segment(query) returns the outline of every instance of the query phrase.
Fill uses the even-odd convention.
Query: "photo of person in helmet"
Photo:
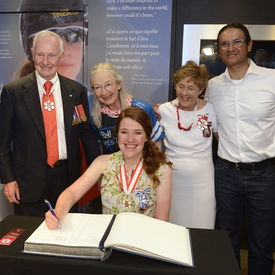
[[[20,17],[19,22],[21,43],[24,51],[27,57],[22,67],[18,69],[15,78],[20,78],[28,74],[34,70],[31,52],[32,44],[34,36],[41,30],[47,30],[55,32],[62,38],[64,46],[64,51],[62,61],[58,73],[69,78],[83,82],[83,76],[81,72],[85,50],[85,46],[87,45],[88,33],[88,9],[84,0],[44,0],[37,2],[30,0],[22,0],[19,6]]]

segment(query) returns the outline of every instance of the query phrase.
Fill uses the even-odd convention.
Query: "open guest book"
[[[69,257],[75,257],[97,259],[107,259],[111,254],[112,249],[115,249],[181,265],[194,267],[194,263],[189,229],[140,214],[134,213],[127,212],[116,215],[86,214],[78,213],[68,213],[61,222],[63,229],[56,229],[52,230],[47,228],[45,221],[41,224],[25,242],[23,253]]]

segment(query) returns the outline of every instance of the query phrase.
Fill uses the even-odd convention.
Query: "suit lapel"
[[[35,75],[35,73],[33,73],[26,77],[28,78],[26,82],[24,82],[28,84],[23,85],[22,90],[22,96],[26,104],[26,105],[30,112],[31,116],[34,121],[36,126],[37,126],[38,130],[43,138],[45,139],[45,134],[43,118],[39,96],[37,83]]]
[[[75,95],[73,87],[70,87],[66,79],[59,75],[60,85],[61,89],[61,93],[62,97],[64,114],[64,120],[65,132],[67,144],[68,144],[70,134],[72,126],[73,116],[75,104]]]
[[[26,104],[26,105],[29,110],[34,121],[42,137],[45,139],[45,134],[43,116],[39,96],[37,83],[35,73],[31,73],[28,78],[30,78],[26,82],[27,84],[22,87],[22,95]],[[67,143],[68,143],[72,125],[74,109],[75,105],[75,96],[74,89],[68,83],[65,78],[59,75],[60,85],[63,104],[64,116],[64,122],[66,139]]]

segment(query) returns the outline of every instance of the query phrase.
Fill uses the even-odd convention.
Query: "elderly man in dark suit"
[[[54,207],[60,193],[80,176],[81,155],[80,146],[80,139],[84,147],[86,160],[89,165],[100,153],[97,141],[90,122],[89,108],[87,98],[87,91],[85,87],[77,82],[59,75],[57,72],[62,59],[63,47],[62,39],[55,33],[48,31],[41,31],[34,38],[32,53],[36,71],[3,87],[1,96],[0,113],[0,168],[1,180],[5,185],[4,193],[9,202],[14,203],[15,214],[22,215],[44,216],[46,209],[44,200],[48,199]],[[51,150],[49,148],[49,139],[53,142]],[[51,135],[49,132],[48,127],[53,127]],[[51,114],[50,122],[47,123],[49,114]],[[46,83],[50,83],[48,89]]]

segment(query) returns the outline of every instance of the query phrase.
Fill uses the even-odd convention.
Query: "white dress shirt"
[[[227,69],[224,73],[210,80],[206,93],[206,98],[212,103],[219,121],[219,127],[218,131],[219,137],[218,155],[222,158],[234,162],[258,162],[265,159],[275,157],[275,70],[259,67],[253,61],[249,59],[250,65],[244,78],[237,81],[232,80]]]
[[[64,121],[63,103],[61,93],[60,83],[59,80],[57,72],[54,78],[50,80],[53,84],[52,88],[54,97],[56,113],[57,121],[58,141],[59,155],[59,159],[67,159],[67,151],[65,134]],[[43,108],[42,104],[42,100],[44,91],[43,85],[47,81],[41,77],[36,70],[36,75],[39,94],[41,106],[41,108]]]

